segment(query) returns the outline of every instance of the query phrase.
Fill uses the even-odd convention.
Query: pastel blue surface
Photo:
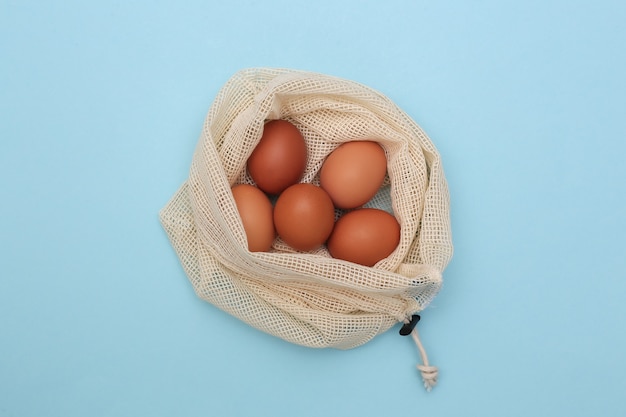
[[[626,3],[619,1],[278,1],[203,1],[59,2],[3,0],[0,4],[0,249],[0,416],[393,416],[626,416],[626,325],[626,162]],[[393,329],[354,351],[315,350],[289,344],[249,327],[196,297],[158,220],[157,213],[184,180],[204,117],[219,88],[238,69],[263,66],[317,71],[361,82],[389,96],[425,129],[441,153],[451,193],[455,255],[444,275],[444,289],[422,315],[420,332],[432,363],[440,367],[440,383],[430,394],[424,391],[415,367],[419,358],[415,345]]]

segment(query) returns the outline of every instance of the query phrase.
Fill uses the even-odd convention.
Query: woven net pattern
[[[322,74],[282,69],[258,68],[239,71],[222,87],[209,110],[192,160],[189,177],[160,212],[161,222],[198,296],[256,328],[296,344],[312,347],[352,348],[360,345],[426,307],[441,289],[443,271],[452,256],[448,190],[439,154],[423,130],[384,95],[358,83]],[[248,252],[245,234],[230,188],[237,183],[253,183],[246,170],[246,161],[260,139],[264,123],[272,119],[287,119],[299,128],[307,142],[308,162],[302,182],[319,183],[318,173],[326,156],[344,141],[375,140],[383,146],[388,160],[388,174],[382,188],[367,205],[394,213],[401,226],[400,244],[392,254],[371,268],[332,258],[324,247],[312,252],[296,252],[277,238],[270,252]]]

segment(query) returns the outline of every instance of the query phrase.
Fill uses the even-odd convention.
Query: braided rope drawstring
[[[403,321],[405,325],[400,332],[401,335],[406,335],[410,334],[420,353],[422,364],[418,364],[417,368],[420,372],[423,379],[426,390],[430,392],[437,382],[438,372],[438,368],[429,364],[428,357],[419,337],[419,334],[417,330],[416,325],[420,318],[420,315],[415,315],[410,319],[406,317]]]

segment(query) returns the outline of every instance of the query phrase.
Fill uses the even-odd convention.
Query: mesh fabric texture
[[[310,347],[355,348],[429,305],[441,288],[443,272],[453,253],[449,215],[449,195],[439,154],[428,137],[417,124],[385,96],[359,83],[322,74],[284,69],[255,68],[239,71],[222,87],[209,110],[192,160],[189,177],[160,212],[161,222],[198,296],[254,327],[293,343]],[[375,140],[384,148],[387,158],[387,177],[383,186],[367,206],[381,208],[394,214],[401,226],[400,244],[392,254],[371,268],[332,258],[324,247],[312,252],[302,253],[293,250],[277,237],[270,252],[248,252],[245,233],[230,188],[237,183],[253,183],[246,170],[246,162],[261,137],[264,123],[273,119],[284,119],[296,124],[307,142],[308,160],[302,182],[319,183],[318,173],[326,156],[344,141]]]

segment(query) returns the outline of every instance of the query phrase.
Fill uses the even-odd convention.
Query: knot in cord
[[[438,368],[433,366],[417,365],[417,369],[420,371],[424,382],[424,386],[427,391],[431,391],[431,389],[435,386],[437,382],[438,372]]]
[[[420,371],[426,390],[429,391],[436,385],[438,376],[438,368],[429,364],[426,352],[420,340],[416,325],[416,322],[419,321],[419,315],[415,315],[410,321],[407,317],[403,321],[406,326],[411,325],[410,333],[420,353],[422,364],[417,365],[417,369]],[[401,330],[401,334],[409,335],[408,331],[404,333]]]

